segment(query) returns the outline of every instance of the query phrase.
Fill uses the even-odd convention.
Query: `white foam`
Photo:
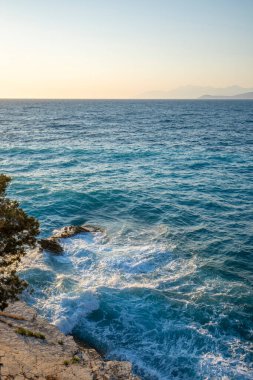
[[[54,296],[49,297],[48,300],[42,302],[38,302],[38,306],[41,306],[45,314],[50,310],[50,318],[51,322],[57,326],[60,330],[66,334],[71,333],[73,329],[76,325],[80,319],[84,317],[91,312],[99,308],[99,302],[95,294],[89,291],[82,293],[78,295],[66,294],[61,294]]]
[[[174,378],[180,379],[180,360],[192,367],[201,379],[208,375],[215,378],[230,378],[237,375],[249,380],[251,371],[237,352],[240,345],[246,351],[245,342],[237,342],[222,337],[224,346],[230,351],[230,357],[221,354],[216,328],[219,318],[224,318],[222,307],[215,321],[209,321],[205,324],[191,323],[182,314],[177,322],[166,303],[161,310],[164,315],[157,317],[160,305],[156,296],[149,297],[150,293],[145,293],[145,289],[154,289],[159,296],[159,290],[169,286],[170,291],[174,292],[175,302],[182,302],[182,313],[190,304],[194,304],[210,293],[214,298],[229,295],[230,289],[220,280],[218,285],[216,279],[205,279],[197,286],[192,287],[189,278],[196,272],[198,264],[196,256],[187,257],[183,255],[179,256],[174,253],[174,246],[160,236],[158,228],[155,234],[141,232],[141,238],[132,232],[127,237],[120,233],[112,238],[100,233],[79,235],[63,240],[64,254],[60,256],[40,255],[33,255],[28,265],[23,265],[26,271],[31,264],[35,268],[46,270],[54,275],[52,282],[41,287],[35,296],[38,309],[65,333],[70,333],[81,321],[91,332],[93,340],[102,342],[110,347],[110,356],[130,360],[150,379],[167,380],[161,367]],[[100,326],[98,322],[85,318],[88,314],[100,307],[98,295],[102,292],[108,296],[107,305],[109,315],[115,306],[117,322],[122,326],[122,330],[117,330],[117,323]],[[143,357],[152,357],[160,363],[155,372],[152,366],[148,367]],[[139,319],[139,312],[146,315],[147,309],[150,314],[147,318],[152,327],[142,325],[145,321]],[[200,339],[203,345],[200,349],[197,343]],[[123,289],[133,289],[129,294]],[[138,339],[138,348],[136,348],[135,339]],[[184,287],[189,285],[189,289],[185,291]],[[182,294],[189,296],[181,299]],[[142,288],[144,292],[135,291]],[[181,333],[174,337],[176,331]],[[154,327],[153,320],[157,320]],[[226,310],[230,307],[227,303]],[[172,315],[172,319],[166,317]],[[214,347],[212,353],[210,347]]]

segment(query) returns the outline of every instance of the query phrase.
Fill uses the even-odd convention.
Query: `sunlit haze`
[[[248,88],[253,87],[253,0],[105,0],[0,0],[0,29],[1,39],[0,62],[0,98],[135,98],[144,96],[147,91],[169,91],[182,86],[202,86],[223,87],[236,85]]]

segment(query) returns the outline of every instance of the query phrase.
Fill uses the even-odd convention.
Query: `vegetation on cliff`
[[[39,223],[35,218],[28,215],[19,207],[19,203],[17,201],[9,199],[6,195],[6,190],[12,178],[3,174],[0,174],[0,311],[7,307],[9,302],[17,299],[17,295],[23,291],[27,285],[25,281],[19,278],[16,272],[17,266],[21,259],[26,253],[28,248],[34,247],[36,243],[36,236],[39,232]]]

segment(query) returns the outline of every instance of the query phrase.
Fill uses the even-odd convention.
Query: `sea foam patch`
[[[71,333],[73,329],[79,321],[82,318],[99,307],[99,302],[96,296],[91,292],[85,292],[77,296],[68,295],[57,298],[59,299],[54,300],[53,304],[57,303],[57,307],[55,307],[53,316],[52,317],[52,323],[56,325],[60,330],[66,334]],[[48,307],[54,306],[49,304]]]

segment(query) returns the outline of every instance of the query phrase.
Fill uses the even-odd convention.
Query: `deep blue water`
[[[22,268],[22,275],[29,281],[35,292],[25,298],[66,333],[72,333],[87,341],[105,354],[107,358],[131,360],[136,372],[146,380],[199,379],[253,379],[253,252],[252,223],[253,101],[0,101],[0,171],[14,176],[8,195],[18,199],[25,210],[41,221],[41,235],[48,236],[56,228],[71,224],[89,223],[104,226],[107,232],[89,236],[80,235],[63,241],[65,252],[63,256],[54,257],[47,253],[27,256]]]

